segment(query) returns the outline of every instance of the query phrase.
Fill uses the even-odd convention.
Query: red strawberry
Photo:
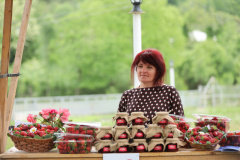
[[[218,138],[221,139],[223,135],[223,133],[219,132],[218,134]]]
[[[193,133],[193,136],[197,136],[198,134],[197,130],[196,132],[195,130]]]
[[[15,132],[16,131],[19,131],[21,129],[18,127],[14,127]]]
[[[71,151],[71,147],[69,146],[67,146],[67,149],[66,149],[68,153]]]
[[[85,148],[85,146],[81,146],[80,145],[79,150],[84,150]]]
[[[57,132],[59,128],[58,127],[54,127],[54,132]]]
[[[194,137],[191,137],[189,140],[189,141],[194,142],[195,141]]]
[[[200,140],[199,143],[204,144],[206,144],[206,141]]]
[[[86,131],[83,131],[79,134],[86,134]]]
[[[42,125],[38,124],[36,125],[37,129],[40,129],[42,127],[40,126]]]
[[[54,128],[50,125],[49,124],[46,128],[50,130],[52,130]]]
[[[214,143],[218,142],[218,139],[214,138],[211,138],[214,139],[212,141],[216,142]]]
[[[93,130],[87,130],[87,134],[92,135],[93,135]]]
[[[75,154],[78,153],[79,153],[78,148],[76,148],[73,150]]]
[[[89,153],[91,149],[90,147],[86,147],[86,149]]]
[[[75,148],[79,146],[77,144],[76,142],[71,142],[71,146]]]
[[[201,136],[201,140],[205,141],[209,141],[209,137],[205,135],[203,136]]]
[[[34,133],[29,132],[27,135],[28,136],[33,138],[35,136]]]
[[[50,133],[51,130],[50,129],[46,129],[46,131],[44,132]]]
[[[38,134],[41,138],[42,137],[45,135],[44,131],[39,131]]]
[[[45,128],[41,128],[41,129],[38,130],[40,131],[45,131]]]
[[[195,138],[198,142],[201,138],[199,135],[195,137]]]
[[[23,131],[25,131],[29,129],[29,126],[27,125],[23,125],[22,128]]]
[[[20,132],[19,131],[15,131],[14,134],[20,134]]]
[[[34,127],[35,126],[31,125],[29,127],[30,129]]]
[[[214,131],[213,134],[214,137],[217,137],[219,132],[218,131]]]
[[[79,140],[79,144],[83,145],[81,146],[85,145],[85,140],[81,140],[80,142]]]
[[[80,153],[86,153],[86,151],[84,150],[80,150]]]
[[[230,132],[226,135],[229,136],[236,135],[232,132]]]
[[[79,130],[76,130],[71,133],[78,134],[79,134]]]
[[[27,137],[27,133],[25,131],[21,131],[21,133],[20,134],[25,137],[26,135]]]
[[[79,126],[79,130],[80,132],[84,131],[84,128],[81,126]]]
[[[63,150],[63,147],[60,145],[59,145],[56,147],[60,150]]]
[[[73,127],[68,127],[67,130],[67,132],[71,133],[74,132],[75,128]]]
[[[236,135],[240,135],[240,132],[236,132]]]

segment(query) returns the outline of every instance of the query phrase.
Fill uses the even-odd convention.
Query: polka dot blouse
[[[119,105],[118,112],[127,112],[130,116],[132,111],[133,112],[144,112],[144,114],[148,119],[147,124],[152,123],[152,118],[154,117],[156,112],[164,111],[168,111],[170,114],[181,115],[179,116],[184,116],[183,105],[182,107],[181,99],[177,90],[172,86],[167,85],[163,85],[161,86],[145,88],[135,88],[125,91],[122,96]]]

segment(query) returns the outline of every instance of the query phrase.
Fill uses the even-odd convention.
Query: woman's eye
[[[140,68],[142,68],[142,65],[137,66]]]
[[[149,70],[150,69],[154,68],[152,66],[148,66]]]

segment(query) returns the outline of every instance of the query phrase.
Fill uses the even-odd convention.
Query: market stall
[[[44,120],[40,123],[36,122],[36,115],[30,115],[26,118],[31,124],[21,124],[14,127],[12,131],[8,131],[8,127],[10,123],[12,110],[15,96],[21,62],[26,33],[32,0],[26,0],[23,17],[16,54],[14,65],[13,74],[8,74],[8,63],[2,63],[4,67],[1,67],[1,86],[0,95],[2,95],[0,101],[1,116],[0,123],[0,138],[1,142],[0,149],[0,159],[58,159],[80,159],[99,160],[104,159],[104,155],[118,154],[123,155],[129,160],[128,155],[134,154],[138,154],[140,160],[159,159],[165,160],[172,159],[196,160],[207,159],[215,160],[240,159],[240,154],[239,149],[234,152],[228,152],[214,151],[219,147],[220,141],[222,146],[231,145],[238,147],[240,143],[239,139],[240,133],[231,133],[229,136],[239,135],[228,140],[226,143],[222,141],[229,129],[229,119],[226,117],[221,117],[205,115],[197,115],[198,119],[195,123],[196,127],[191,130],[187,120],[183,117],[177,117],[166,112],[157,112],[153,118],[153,124],[146,124],[147,119],[144,115],[144,112],[133,112],[130,114],[123,112],[117,113],[114,119],[116,122],[115,126],[101,126],[97,122],[89,124],[88,123],[68,122],[69,111],[66,109],[57,110],[48,108],[42,110],[39,114]],[[3,50],[3,54],[2,62],[9,62],[9,51],[11,32],[11,26],[12,0],[5,0],[5,14]],[[5,152],[6,140],[7,132],[16,146]],[[9,76],[14,76],[12,77],[8,97],[7,94],[7,81]],[[47,150],[42,150],[45,146]],[[59,119],[55,118],[59,115]]]

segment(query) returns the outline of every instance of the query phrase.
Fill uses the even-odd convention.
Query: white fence
[[[26,118],[29,113],[33,114],[37,114],[44,108],[53,108],[57,109],[62,108],[68,108],[72,115],[83,115],[106,114],[111,114],[116,112],[118,107],[119,102],[122,94],[103,94],[99,95],[89,95],[69,96],[47,97],[25,98],[16,98],[13,110],[12,120],[26,120]],[[231,106],[240,106],[240,86],[220,86],[216,87],[211,87],[210,89],[206,89],[206,87],[201,87],[197,90],[179,91],[182,101],[184,108],[191,107],[201,107],[222,105]]]

